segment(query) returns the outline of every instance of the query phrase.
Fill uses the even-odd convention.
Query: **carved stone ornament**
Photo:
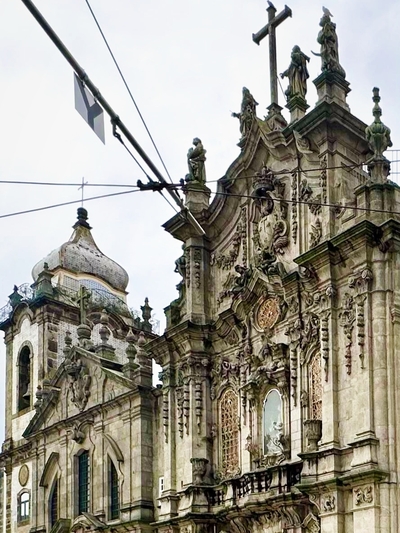
[[[305,434],[307,442],[307,451],[316,451],[318,448],[318,442],[322,436],[322,420],[310,419],[312,420],[306,420],[303,422],[305,429]]]
[[[89,374],[88,368],[84,365],[78,354],[75,354],[65,362],[65,370],[69,377],[69,389],[72,403],[81,411],[83,411],[87,404],[90,395],[91,377]]]
[[[262,329],[270,329],[276,324],[279,319],[281,315],[280,303],[277,298],[269,298],[264,300],[259,307],[257,314],[256,319],[258,326]]]
[[[321,530],[318,518],[311,513],[309,513],[306,517],[303,522],[304,531],[307,533],[320,533]]]
[[[197,485],[201,484],[203,483],[203,479],[206,473],[207,469],[207,465],[209,462],[207,459],[203,458],[191,458],[190,461],[192,465],[192,469],[193,483]]]
[[[23,487],[28,483],[29,477],[29,469],[27,465],[25,464],[23,464],[20,468],[18,475],[18,480],[20,485]]]
[[[244,206],[241,211],[241,215],[230,243],[228,251],[222,254],[211,253],[210,260],[210,265],[213,266],[215,265],[219,268],[225,270],[229,270],[234,266],[238,259],[241,245],[242,243],[243,252],[244,256],[242,258],[243,265],[247,259],[244,251],[247,239],[246,223],[247,221],[247,212]]]
[[[342,310],[340,314],[340,323],[343,328],[346,340],[345,359],[345,365],[347,370],[347,374],[351,375],[352,365],[352,334],[356,318],[354,299],[349,293],[345,293],[343,303]]]
[[[331,494],[324,494],[322,498],[322,506],[324,511],[327,512],[332,512],[335,510],[336,506],[335,496]]]
[[[360,506],[372,503],[374,498],[373,497],[373,489],[372,485],[365,485],[367,486],[359,487],[353,490],[354,500],[354,505],[356,506]]]

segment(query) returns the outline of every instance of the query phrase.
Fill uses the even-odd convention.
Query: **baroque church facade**
[[[180,276],[179,295],[165,310],[168,325],[163,335],[152,333],[151,309],[146,299],[141,317],[133,316],[126,302],[127,272],[97,249],[84,209],[80,207],[72,238],[34,266],[32,288],[15,288],[0,316],[6,344],[6,434],[0,457],[2,475],[0,516],[3,532],[37,533],[81,531],[180,533],[398,533],[400,524],[397,429],[400,425],[399,392],[396,382],[400,330],[399,261],[400,255],[400,188],[388,179],[391,164],[383,154],[391,145],[389,129],[382,123],[379,90],[373,89],[373,123],[368,126],[351,114],[346,99],[350,87],[339,61],[336,28],[325,9],[318,38],[321,48],[322,71],[315,81],[319,102],[307,112],[307,56],[294,46],[289,68],[282,74],[288,78],[287,103],[291,116],[288,124],[274,100],[265,119],[256,117],[256,100],[245,87],[240,113],[240,154],[220,181],[212,204],[205,176],[205,151],[199,138],[188,154],[189,173],[183,188],[187,206],[203,230],[180,214],[165,223],[163,228],[182,243],[183,254],[175,263]],[[161,384],[153,387],[152,360],[161,366]]]

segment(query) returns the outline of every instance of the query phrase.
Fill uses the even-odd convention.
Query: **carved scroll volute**
[[[357,343],[359,350],[359,356],[361,369],[365,368],[364,360],[365,358],[365,335],[366,337],[365,328],[366,327],[365,320],[365,303],[367,300],[367,293],[371,286],[373,279],[373,273],[369,268],[365,268],[360,272],[354,275],[349,278],[349,287],[354,291],[354,300],[356,308],[355,313],[356,313]]]

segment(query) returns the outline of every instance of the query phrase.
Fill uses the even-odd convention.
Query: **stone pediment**
[[[36,392],[37,400],[34,405],[36,413],[23,434],[25,438],[41,430],[48,428],[62,421],[68,425],[68,419],[79,419],[79,415],[87,412],[98,406],[111,403],[116,399],[128,393],[135,388],[135,384],[122,373],[122,364],[102,359],[95,354],[78,347],[72,347],[68,355],[58,369],[52,380],[44,382]]]

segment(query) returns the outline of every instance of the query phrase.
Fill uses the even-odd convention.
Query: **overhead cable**
[[[81,203],[81,199],[75,200],[36,208],[0,215],[0,219],[14,216],[36,212],[54,208],[70,205],[78,203]],[[141,191],[137,189],[135,190],[123,191],[121,192],[102,195],[93,197],[85,198],[84,200],[85,202],[95,200],[117,196],[128,194]]]

